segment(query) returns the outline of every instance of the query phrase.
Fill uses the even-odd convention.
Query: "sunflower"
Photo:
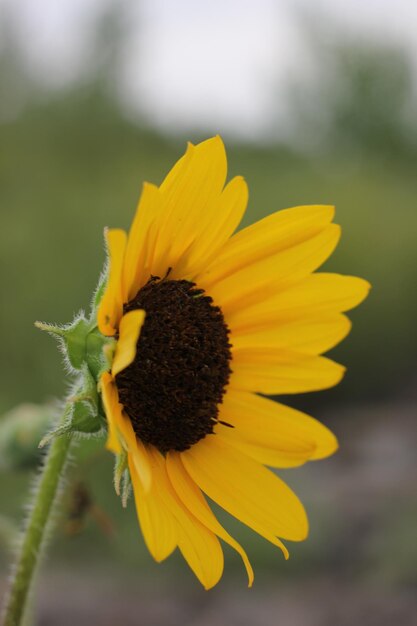
[[[313,273],[330,255],[339,241],[340,227],[331,223],[335,210],[330,206],[301,206],[277,212],[234,234],[247,206],[248,192],[244,179],[238,175],[226,185],[227,163],[223,142],[219,136],[189,147],[159,187],[145,183],[129,234],[119,229],[106,230],[109,265],[107,284],[97,313],[100,333],[116,340],[110,368],[100,376],[100,389],[108,425],[107,448],[126,461],[132,483],[138,519],[148,549],[157,561],[163,561],[177,546],[205,589],[213,587],[221,578],[224,563],[220,538],[240,554],[251,586],[254,573],[243,547],[220,525],[205,496],[289,555],[282,540],[301,541],[308,535],[308,518],[299,499],[271,468],[293,467],[331,455],[337,448],[336,437],[314,418],[265,397],[324,389],[339,383],[345,368],[321,355],[342,340],[352,327],[344,312],[360,303],[368,293],[369,283],[359,278],[326,273]]]

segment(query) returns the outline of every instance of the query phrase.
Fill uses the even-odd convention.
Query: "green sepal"
[[[84,362],[86,361],[86,343],[89,330],[89,322],[84,317],[82,313],[80,316],[73,321],[73,323],[66,327],[63,337],[63,341],[65,346],[68,359],[72,367],[76,370],[81,370]]]
[[[97,383],[95,378],[91,372],[88,364],[84,362],[81,368],[81,376],[77,387],[74,394],[68,399],[72,406],[72,410],[70,420],[70,428],[72,432],[87,433],[96,433],[100,431],[105,424],[105,420],[101,415],[101,406],[97,389]]]
[[[54,325],[36,321],[35,326],[39,329],[48,333],[57,338],[68,363],[72,369],[77,371],[81,370],[82,365],[85,360],[86,348],[86,339],[90,329],[90,323],[86,319],[82,311],[70,324],[62,326]]]
[[[86,343],[88,334],[91,332],[91,320],[86,319],[82,311],[78,316],[75,317],[72,323],[62,326],[53,325],[40,322],[35,322],[35,326],[41,330],[45,331],[58,338],[68,362],[73,370],[80,371],[86,358]]]
[[[105,289],[107,284],[108,273],[106,265],[105,268],[102,272],[99,278],[98,284],[92,298],[91,307],[92,314],[96,314],[95,313],[98,307],[104,294]]]
[[[58,338],[66,358],[71,368],[75,371],[81,372],[86,364],[97,382],[102,372],[110,369],[116,343],[114,338],[102,335],[97,326],[95,317],[91,317],[88,321],[81,312],[70,325],[60,327],[40,322],[35,323],[36,327]]]
[[[86,341],[85,360],[91,372],[95,377],[98,382],[101,374],[105,371],[110,371],[116,344],[116,339],[102,335],[97,327],[95,327],[87,334]]]
[[[97,311],[105,290],[107,282],[107,269],[101,273],[99,281],[91,302],[91,309],[88,319],[82,310],[70,324],[61,326],[39,322],[35,322],[35,326],[41,330],[45,331],[57,338],[70,368],[75,372],[82,372],[85,363],[97,382],[103,372],[110,370],[116,344],[115,338],[105,336],[99,331],[97,323]]]
[[[69,402],[65,407],[62,419],[61,425],[49,431],[40,441],[38,445],[39,448],[42,448],[50,444],[52,440],[59,436],[65,435],[71,433],[71,419],[72,407]]]
[[[36,322],[36,327],[54,336],[58,339],[62,351],[67,365],[76,378],[72,393],[68,399],[63,422],[56,428],[45,435],[39,445],[42,447],[58,436],[73,433],[80,433],[85,435],[101,433],[105,430],[106,424],[102,403],[97,388],[102,373],[111,370],[116,344],[116,339],[112,337],[107,337],[100,332],[97,325],[97,310],[106,287],[107,273],[103,272],[100,277],[99,283],[92,299],[90,316],[86,317],[82,310],[70,324],[62,326]]]
[[[85,403],[90,408],[91,412],[95,417],[98,413],[98,409],[99,405],[98,398],[97,383],[86,362],[83,362],[81,369],[81,375],[77,386],[76,386],[74,394],[70,396],[69,401],[75,404],[80,403]]]
[[[102,415],[101,404],[97,388],[97,383],[86,362],[81,365],[81,374],[73,387],[73,391],[68,398],[63,421],[59,427],[51,431],[44,437],[39,445],[42,447],[48,443],[57,436],[72,433],[92,434],[99,433],[104,428],[106,421]]]
[[[82,401],[76,401],[74,402],[70,400],[67,409],[67,415],[65,421],[59,427],[52,430],[43,437],[39,444],[39,449],[48,444],[57,437],[76,433],[88,435],[96,434],[100,434],[105,424],[105,419],[99,413],[94,414],[91,406],[88,402]]]
[[[124,472],[128,469],[128,458],[127,453],[123,448],[122,451],[115,456],[114,477],[114,487],[116,493],[119,497],[121,493],[121,483]]]
[[[132,492],[132,486],[130,473],[128,469],[127,468],[123,474],[122,492],[121,495],[121,500],[123,508],[127,507],[128,500]]]
[[[98,412],[95,416],[92,411],[91,405],[82,401],[74,403],[71,419],[70,431],[89,434],[98,433],[104,425],[104,420],[99,417]]]
[[[114,485],[116,494],[120,497],[123,508],[126,508],[129,497],[132,491],[132,486],[130,474],[128,466],[128,456],[126,451],[122,450],[117,456],[116,454],[114,472]]]
[[[67,424],[55,429],[46,434],[41,440],[38,445],[38,448],[41,449],[48,445],[57,437],[71,434],[70,424]]]

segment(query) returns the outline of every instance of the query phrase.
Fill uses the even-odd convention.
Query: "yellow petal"
[[[114,377],[131,364],[135,358],[136,354],[136,347],[140,332],[145,319],[145,311],[137,309],[129,312],[122,317],[119,327],[119,338],[117,342],[115,354],[112,366],[112,375]]]
[[[238,542],[234,540],[220,524],[210,508],[200,490],[187,473],[182,463],[179,452],[169,452],[167,455],[167,469],[170,480],[178,496],[182,502],[193,514],[197,519],[220,538],[227,543],[237,551],[241,557],[247,570],[249,587],[252,586],[254,576],[252,568],[245,552]]]
[[[251,265],[261,260],[298,245],[320,233],[332,220],[334,215],[334,206],[300,206],[289,209],[282,210],[270,215],[239,232],[229,240],[215,260],[199,278],[199,283],[208,287],[213,284],[246,266]]]
[[[129,456],[129,469],[132,481],[137,514],[139,522],[144,538],[146,544],[153,558],[158,562],[162,561],[170,555],[177,545],[176,532],[176,522],[169,510],[165,506],[159,494],[160,487],[157,481],[157,477],[153,476],[152,487],[147,493],[144,489],[142,483],[138,476],[137,471],[132,459]]]
[[[228,427],[219,423],[216,427],[217,436],[227,441],[261,463],[275,467],[289,467],[301,465],[308,460],[314,460],[324,458],[334,453],[338,447],[336,438],[331,431],[315,419],[299,411],[252,393],[229,389],[220,406],[219,419],[232,427]]]
[[[227,315],[236,308],[247,307],[252,305],[262,299],[266,299],[299,281],[315,270],[328,258],[335,248],[340,237],[340,227],[332,223],[318,234],[299,244],[247,265],[245,259],[242,257],[242,268],[214,285],[210,285],[209,293],[215,301]],[[206,290],[207,286],[204,281],[198,279],[199,286]]]
[[[130,420],[127,415],[123,412],[123,407],[120,403],[118,394],[117,387],[112,376],[106,372],[101,376],[101,389],[104,406],[109,427],[109,435],[107,443],[107,448],[115,453],[121,452],[121,443],[132,459],[145,490],[149,490],[151,482],[151,469],[148,455],[142,442],[136,437]]]
[[[185,177],[189,167],[190,161],[194,154],[195,146],[190,142],[188,142],[185,154],[177,161],[168,173],[159,188],[164,195],[168,195],[175,192],[176,188],[180,182]]]
[[[223,143],[218,136],[201,143],[195,147],[190,146],[180,163],[175,166],[173,175],[168,177],[160,187],[161,209],[154,259],[152,266],[152,274],[160,276],[164,276],[169,268],[172,268],[172,276],[176,278],[175,271],[177,263],[189,250],[192,245],[203,237],[207,227],[208,220],[216,219],[215,211],[226,179],[227,169],[227,162]]]
[[[118,229],[105,230],[105,236],[107,244],[109,259],[109,274],[106,289],[102,298],[98,311],[98,326],[101,333],[108,336],[114,335],[123,312],[122,275],[123,264],[127,238],[125,231]]]
[[[273,348],[277,350],[287,348],[312,355],[324,353],[336,345],[346,337],[351,328],[351,323],[347,317],[341,314],[334,314],[321,317],[295,320],[277,325],[272,324],[268,325],[264,324],[260,329],[239,330],[232,333],[231,342],[234,350],[250,348]]]
[[[176,493],[167,475],[165,459],[155,448],[151,448],[152,466],[155,483],[158,487],[161,498],[176,520],[176,530],[178,545],[184,557],[195,574],[205,588],[209,589],[215,585],[222,575],[224,563],[222,549],[216,535],[197,519],[183,504]]]
[[[233,373],[230,380],[230,386],[241,390],[254,391],[270,395],[299,393],[324,389],[334,386],[341,380],[345,371],[344,367],[324,357],[307,355],[288,350],[277,351],[273,349],[265,348],[261,349],[243,349],[234,351],[232,366]]]
[[[115,454],[119,454],[122,450],[118,434],[117,421],[119,414],[119,410],[117,406],[118,400],[117,389],[116,391],[113,379],[109,372],[104,372],[101,377],[100,382],[100,389],[108,426],[108,435],[106,445],[107,449]]]
[[[242,453],[263,465],[276,468],[287,468],[300,466],[310,459],[307,458],[299,458],[287,456],[287,457],[271,447],[259,445],[244,441],[233,435],[232,429],[228,429],[221,425],[217,425],[215,431],[218,437],[222,440],[228,443]]]
[[[299,500],[286,484],[275,474],[214,435],[209,435],[189,449],[181,453],[181,457],[188,474],[206,494],[232,515],[270,541],[275,537],[298,541],[306,539],[308,531],[308,523],[304,508]]]
[[[307,277],[295,285],[268,298],[263,298],[258,302],[249,307],[236,308],[228,314],[228,323],[234,333],[253,328],[263,328],[266,324],[275,325],[285,322],[307,317],[312,317],[346,311],[353,308],[363,301],[369,292],[370,286],[368,282],[359,278],[335,274],[317,273]]]
[[[248,187],[243,177],[237,176],[230,181],[222,192],[218,201],[213,203],[209,210],[205,212],[203,228],[185,256],[179,260],[175,271],[177,275],[193,280],[198,273],[208,266],[211,260],[217,256],[219,250],[235,231],[241,220],[246,209],[248,198]]]
[[[160,211],[160,202],[159,191],[157,187],[149,183],[144,183],[142,192],[134,219],[131,226],[128,238],[123,274],[123,285],[125,300],[128,301],[134,298],[140,288],[149,279],[156,233],[155,223],[158,222]]]

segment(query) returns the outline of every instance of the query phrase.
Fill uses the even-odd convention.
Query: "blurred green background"
[[[325,269],[366,277],[374,286],[368,301],[350,316],[354,321],[351,337],[331,354],[349,367],[346,378],[337,389],[285,400],[330,424],[341,440],[341,452],[333,459],[282,474],[305,500],[311,519],[311,536],[307,543],[293,546],[288,564],[271,547],[229,519],[226,523],[247,546],[256,570],[255,590],[247,592],[240,562],[226,549],[226,575],[215,592],[203,593],[179,556],[156,566],[143,547],[132,504],[123,511],[112,489],[112,460],[102,449],[102,441],[81,445],[51,553],[40,580],[39,624],[181,624],[275,624],[286,619],[296,626],[364,624],[414,624],[417,607],[413,587],[417,582],[415,465],[416,461],[417,245],[417,146],[415,69],[406,48],[383,40],[347,36],[340,27],[318,26],[320,20],[304,15],[300,27],[309,43],[308,62],[314,81],[297,74],[272,99],[268,133],[250,137],[222,128],[228,152],[230,175],[244,174],[251,194],[244,226],[280,208],[304,204],[335,204],[343,233],[341,244]],[[2,360],[0,411],[4,413],[23,403],[44,403],[65,393],[66,383],[55,344],[32,327],[35,320],[65,322],[88,303],[104,261],[103,226],[129,227],[143,180],[159,183],[183,150],[187,139],[196,142],[212,134],[214,124],[203,120],[196,127],[159,125],[148,116],[128,112],[114,83],[122,56],[127,13],[117,4],[99,5],[88,29],[93,45],[88,58],[89,70],[56,88],[31,70],[5,2],[1,16],[0,71],[0,279],[3,291],[0,313]],[[31,476],[27,470],[10,471],[0,463],[0,586],[5,587],[9,559],[7,540],[19,525]],[[71,525],[75,504],[87,489],[89,501],[78,529]],[[284,97],[292,116],[284,123],[277,113]],[[35,409],[27,406],[19,410],[29,419]],[[188,11],[188,2],[178,2],[178,11]]]

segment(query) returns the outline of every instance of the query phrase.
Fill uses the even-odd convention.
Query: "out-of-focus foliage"
[[[417,148],[417,129],[414,125],[417,108],[413,100],[412,66],[408,58],[402,50],[370,46],[353,47],[342,45],[334,51],[331,74],[326,76],[326,88],[321,97],[327,99],[331,137],[335,147],[343,142],[343,147],[364,148],[372,152],[397,158],[411,156],[413,150]]]
[[[306,33],[307,46],[311,52],[308,66],[311,71],[309,76],[292,78],[289,88],[289,95],[295,123],[294,135],[305,147],[316,146],[322,151],[350,155],[353,160],[365,154],[368,158],[385,158],[402,162],[404,167],[415,165],[417,158],[417,97],[414,66],[405,48],[393,43],[386,43],[370,38],[365,39],[346,35],[338,28],[310,23]]]

